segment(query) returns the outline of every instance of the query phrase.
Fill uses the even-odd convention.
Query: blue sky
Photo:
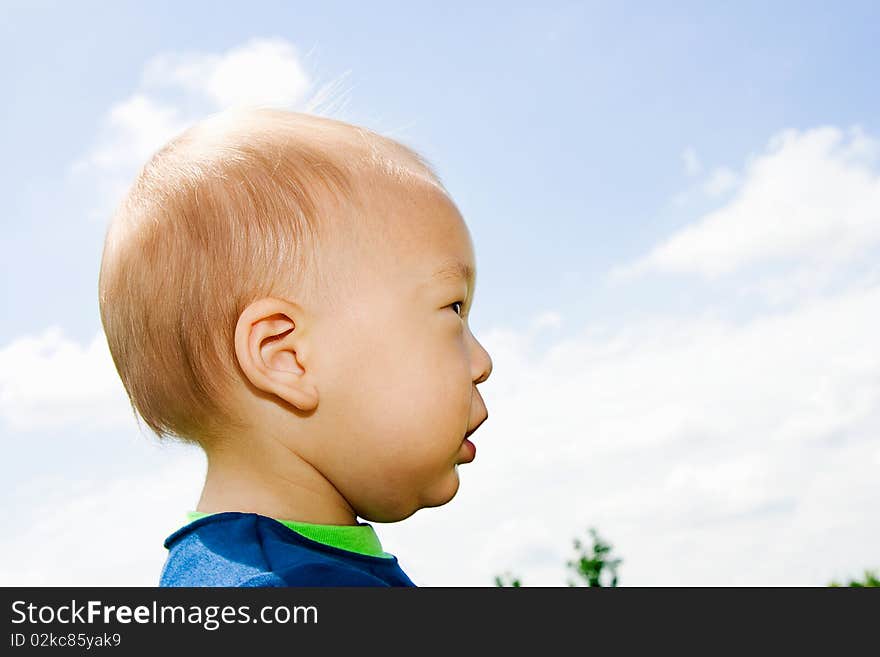
[[[880,63],[877,3],[678,3],[672,9],[652,3],[174,3],[4,3],[0,9],[0,144],[0,193],[6,201],[2,263],[4,320],[0,326],[0,436],[7,454],[0,473],[21,504],[9,513],[23,531],[0,546],[9,556],[21,553],[47,529],[28,519],[59,507],[61,490],[74,506],[59,516],[75,545],[81,525],[64,518],[99,518],[107,489],[129,491],[125,507],[151,513],[151,530],[175,523],[174,508],[189,508],[192,488],[170,488],[147,505],[131,482],[171,481],[198,470],[198,456],[178,448],[155,448],[136,431],[100,347],[96,283],[103,236],[113,201],[165,129],[218,109],[247,83],[270,99],[297,105],[323,84],[337,81],[333,116],[388,134],[419,150],[435,165],[470,226],[477,253],[478,283],[471,325],[497,363],[485,394],[492,418],[480,431],[485,439],[455,501],[379,531],[425,583],[491,584],[492,564],[504,562],[536,583],[553,584],[570,535],[593,522],[621,547],[623,583],[819,583],[877,565],[880,533],[864,528],[880,498],[876,480],[880,407],[876,257],[880,240]],[[477,551],[476,564],[458,573],[423,535],[469,535],[460,545]],[[765,564],[743,574],[719,565],[741,550],[773,542],[801,547],[773,548]],[[194,62],[206,76],[235,61],[255,68],[245,77],[224,76],[213,88],[179,73]],[[705,555],[660,576],[657,564],[696,547]],[[148,583],[161,550],[134,559],[140,583]],[[85,582],[106,576],[96,564],[75,575]],[[509,481],[533,487],[527,501]],[[821,552],[825,570],[808,570]]]

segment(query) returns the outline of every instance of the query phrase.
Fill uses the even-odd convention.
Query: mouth
[[[462,443],[465,453],[464,459],[459,463],[468,463],[472,462],[475,458],[476,454],[476,447],[469,439],[465,438]]]
[[[476,446],[468,438],[489,418],[487,413],[475,426],[467,431],[461,445],[465,448],[466,454],[463,462],[466,463],[472,462],[475,458],[476,454]]]
[[[467,431],[464,438],[466,439],[474,433],[488,418],[488,412],[475,426]]]

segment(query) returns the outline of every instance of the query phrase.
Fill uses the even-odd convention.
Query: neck
[[[288,447],[271,439],[258,440],[249,437],[240,439],[237,444],[249,446],[247,450],[231,450],[216,447],[207,453],[208,465],[204,486],[196,510],[205,513],[236,511],[260,514],[272,518],[318,524],[357,525],[357,517],[351,506],[338,490],[317,469]]]

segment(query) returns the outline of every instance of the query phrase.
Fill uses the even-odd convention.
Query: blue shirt
[[[294,531],[277,520],[254,513],[222,512],[197,519],[171,534],[163,544],[170,551],[163,567],[159,587],[182,586],[285,587],[304,586],[415,586],[400,566],[395,556],[381,557],[362,554],[315,541]]]

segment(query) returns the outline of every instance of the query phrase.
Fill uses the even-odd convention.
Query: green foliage
[[[506,571],[503,575],[499,576],[495,576],[494,581],[496,587],[521,587],[521,582],[519,578],[515,577]],[[509,583],[505,583],[506,579]]]
[[[577,553],[576,558],[567,562],[567,567],[586,583],[582,586],[593,587],[618,587],[618,581],[617,570],[623,559],[613,557],[611,553],[612,545],[604,541],[598,534],[595,528],[588,529],[592,541],[588,552],[583,544],[577,537],[573,541],[574,547]],[[495,575],[494,582],[496,587],[521,587],[521,579],[505,571],[504,575]],[[570,587],[580,586],[570,579],[567,582]]]
[[[588,552],[583,544],[578,538],[574,539],[574,547],[577,553],[576,558],[567,562],[567,567],[585,582],[587,587],[618,587],[618,581],[617,570],[623,559],[613,557],[611,553],[612,545],[604,541],[598,534],[595,528],[589,528],[592,544]],[[567,586],[574,587],[579,585],[569,578]]]
[[[834,581],[829,584],[830,587],[840,587],[844,586],[857,588],[870,587],[880,587],[880,579],[875,571],[866,570],[864,573],[864,581],[855,580],[851,580],[848,584],[844,585]]]

